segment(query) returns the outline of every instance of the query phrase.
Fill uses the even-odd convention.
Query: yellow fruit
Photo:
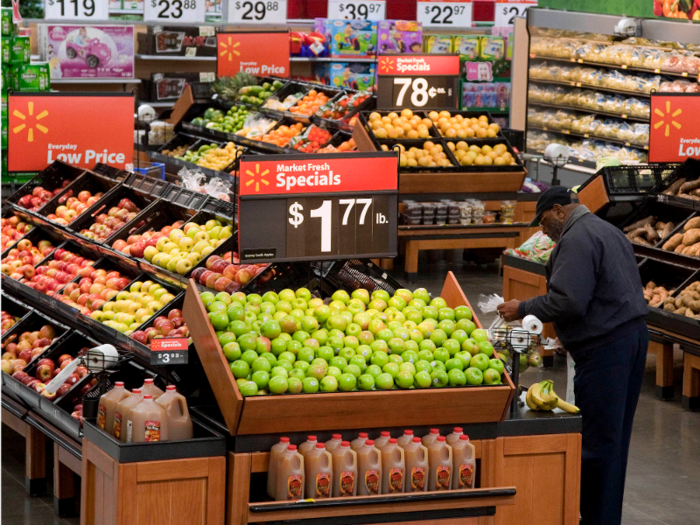
[[[429,114],[429,118],[434,121],[436,121],[437,120],[439,116],[438,112],[434,111],[431,111]]]
[[[494,165],[499,165],[497,166],[506,165],[506,162],[504,158],[502,157],[496,157],[494,160]]]
[[[457,133],[454,128],[449,127],[445,132],[445,136],[449,138],[455,138],[457,137]]]
[[[493,159],[489,156],[485,156],[483,157],[484,161],[484,164],[487,165],[492,165],[493,163]]]
[[[451,142],[448,142],[447,144],[449,149],[453,152],[455,151],[455,144]]]
[[[413,116],[413,113],[411,109],[403,109],[401,112],[401,116],[409,118]]]
[[[451,116],[449,112],[447,111],[440,111],[439,114],[440,117],[450,118]]]
[[[423,167],[426,167],[430,165],[430,158],[426,156],[422,156],[418,161],[418,164]]]
[[[474,159],[473,163],[476,165],[484,165],[485,163],[485,157],[481,155],[479,155]]]
[[[486,130],[486,136],[489,138],[494,138],[498,135],[497,134],[493,129],[490,129]]]
[[[435,146],[434,142],[430,141],[426,141],[423,145],[423,147],[424,149],[429,150]]]
[[[419,134],[418,131],[412,129],[406,132],[406,137],[410,139],[415,139],[419,138]]]
[[[476,132],[477,137],[480,138],[486,138],[487,134],[486,130],[483,128],[479,128]]]
[[[379,113],[375,112],[373,112],[372,114],[371,112],[369,119],[370,121],[374,121],[380,119],[381,119],[381,115]]]
[[[417,162],[415,158],[409,158],[408,161],[408,166],[410,167],[414,167],[418,166]]]
[[[387,132],[385,129],[381,128],[374,130],[374,132],[375,136],[380,139],[384,139],[387,138]]]
[[[465,154],[462,158],[460,162],[463,165],[471,165],[475,162],[474,161],[473,157],[467,154]]]
[[[478,154],[480,154],[482,150],[481,149],[479,146],[475,145],[471,145],[469,148],[469,150]]]
[[[473,129],[469,128],[468,127],[465,131],[466,138],[473,138],[475,137],[475,133]]]

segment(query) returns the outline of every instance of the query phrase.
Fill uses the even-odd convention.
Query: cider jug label
[[[326,473],[320,473],[316,475],[315,485],[315,489],[314,498],[318,499],[323,498],[330,498],[330,474]]]
[[[340,496],[352,496],[354,492],[355,477],[355,473],[351,471],[342,471],[339,478],[340,484]]]
[[[366,470],[364,478],[365,486],[369,495],[379,495],[379,475],[377,470]]]
[[[425,484],[425,467],[413,467],[411,470],[410,477],[411,491],[415,492],[419,492],[424,490]]]
[[[115,412],[115,415],[113,431],[113,435],[118,439],[121,437],[121,415],[119,412]]]
[[[127,420],[127,442],[132,442],[132,435],[133,425],[131,421],[129,420]]]
[[[147,420],[145,423],[145,442],[153,442],[160,441],[160,430],[161,426],[160,421]]]
[[[458,476],[459,484],[460,488],[471,488],[473,484],[473,464],[463,464],[459,466]]]
[[[449,490],[450,486],[450,467],[443,465],[437,467],[436,472],[436,490]]]
[[[103,404],[99,404],[98,408],[97,421],[97,426],[102,429],[104,429],[106,425],[106,408]]]
[[[287,500],[298,500],[302,498],[302,493],[303,481],[301,475],[289,475],[287,482]]]
[[[389,493],[399,493],[403,492],[403,478],[404,474],[403,469],[399,468],[391,468],[389,471],[389,483],[388,487],[389,489]]]

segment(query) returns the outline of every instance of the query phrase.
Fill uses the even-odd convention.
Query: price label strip
[[[417,2],[417,20],[425,27],[470,27],[472,24],[472,4],[471,0],[425,0]]]
[[[205,0],[145,0],[144,5],[144,21],[149,22],[172,23],[204,23],[205,19],[206,7]]]
[[[328,18],[333,20],[346,19],[374,20],[377,21],[386,19],[386,2],[383,0],[329,0],[328,5]]]
[[[50,20],[77,20],[94,21],[107,20],[109,17],[108,4],[108,0],[46,0],[45,5],[45,19]]]
[[[229,23],[244,24],[267,24],[286,25],[287,17],[287,0],[229,0],[228,7],[228,19]]]
[[[497,0],[495,11],[495,16],[494,27],[501,27],[512,26],[516,17],[525,17],[528,8],[532,6],[537,6],[537,0]]]
[[[168,365],[173,365],[188,364],[188,356],[189,340],[186,338],[162,338],[151,340],[151,364],[163,366]]]

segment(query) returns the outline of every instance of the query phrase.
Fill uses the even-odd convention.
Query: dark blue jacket
[[[591,213],[581,205],[573,211],[565,225],[563,233],[546,266],[547,294],[519,303],[519,313],[521,317],[529,314],[534,315],[543,322],[552,322],[560,341],[574,358],[591,348],[609,343],[628,334],[637,329],[645,328],[643,319],[648,310],[632,245],[619,229]]]

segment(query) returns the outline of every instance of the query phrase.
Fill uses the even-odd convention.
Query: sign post
[[[651,110],[649,148],[648,158],[650,163],[683,162],[689,158],[700,158],[700,122],[697,117],[700,113],[700,93],[651,93]]]
[[[239,251],[241,263],[334,260],[357,258],[388,258],[397,256],[398,194],[398,165],[396,153],[391,152],[365,153],[305,155],[245,155],[241,158],[239,172]]]
[[[247,72],[257,76],[269,76],[288,77],[290,68],[289,53],[289,31],[283,31],[233,32],[217,33],[217,77],[232,76],[241,71]]]

